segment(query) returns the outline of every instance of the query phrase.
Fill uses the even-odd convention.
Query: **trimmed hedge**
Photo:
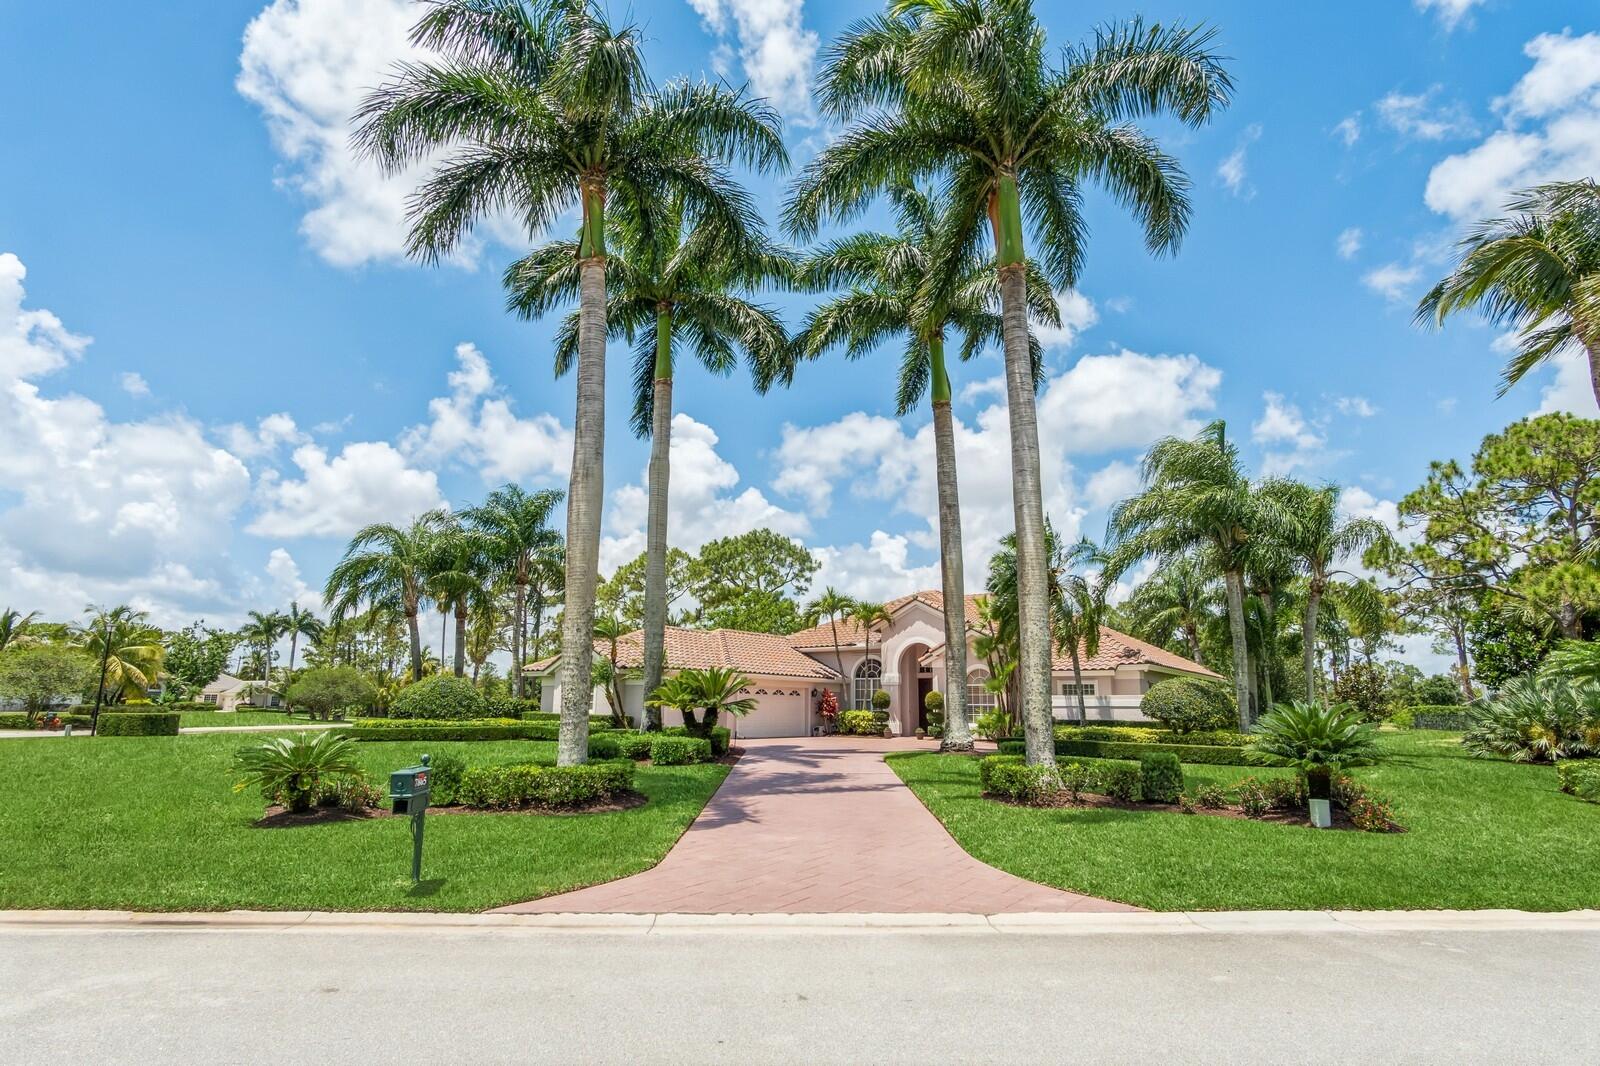
[[[1218,765],[1279,765],[1275,760],[1268,761],[1251,757],[1249,748],[1171,743],[1149,744],[1137,744],[1095,741],[1056,741],[1057,756],[1086,756],[1094,758],[1129,759],[1140,760],[1146,753],[1162,752],[1173,754],[1183,763]]]
[[[614,734],[618,747],[619,757],[626,758],[638,761],[648,759],[653,741],[659,734],[632,732]]]
[[[712,761],[712,748],[709,740],[697,737],[665,735],[657,734],[652,741],[649,754],[652,763],[658,765],[682,765]]]
[[[465,720],[393,719],[359,719],[345,735],[364,741],[387,740],[459,740],[463,741],[517,739],[555,741],[559,739],[559,724],[552,722],[526,722],[513,719],[496,718]],[[612,734],[611,730],[591,727],[590,739],[603,734]]]
[[[880,736],[887,722],[887,714],[880,720],[877,712],[866,710],[842,711],[837,718],[839,733],[843,735]]]
[[[389,717],[396,719],[418,719],[441,720],[481,719],[487,716],[488,710],[485,700],[469,680],[446,674],[426,678],[405,687],[396,695],[389,708]]]
[[[1145,717],[1158,722],[1177,732],[1224,729],[1237,721],[1237,710],[1233,695],[1221,681],[1198,677],[1187,676],[1172,678],[1159,682],[1146,691],[1141,700],[1140,711]]]
[[[1411,728],[1418,729],[1446,731],[1465,731],[1471,727],[1472,719],[1461,706],[1435,705],[1409,708],[1412,720]]]
[[[519,808],[564,809],[607,799],[633,788],[634,765],[630,762],[608,761],[561,767],[526,764],[468,768],[462,776],[456,796],[462,805],[488,809],[515,809]]]
[[[712,756],[719,759],[726,754],[729,748],[731,740],[731,731],[727,728],[718,726],[701,738],[710,741]],[[699,733],[690,733],[686,727],[680,726],[665,729],[654,735],[675,736],[692,736],[701,737]]]
[[[97,727],[97,734],[101,736],[178,736],[181,714],[170,712],[122,712],[114,714],[101,714]]]
[[[1600,761],[1587,760],[1583,761],[1564,760],[1557,763],[1557,774],[1560,791],[1592,803],[1600,803]]]
[[[598,733],[589,735],[587,746],[587,755],[589,759],[612,760],[621,757],[621,750],[619,742],[614,735],[606,733]]]
[[[1048,796],[1051,772],[1078,777],[1086,790],[1137,803],[1143,797],[1141,764],[1117,760],[1078,760],[1056,767],[1028,766],[1021,755],[1003,754],[986,757],[980,761],[980,783],[985,793],[1021,802],[1033,802]]]
[[[1179,759],[1175,754],[1164,751],[1152,751],[1142,755],[1140,761],[1140,786],[1144,799],[1149,802],[1176,803],[1184,791],[1184,778]]]
[[[1251,735],[1229,730],[1196,731],[1182,734],[1160,728],[1126,725],[1092,725],[1088,726],[1058,725],[1053,729],[1056,741],[1100,741],[1143,744],[1167,744],[1213,746],[1243,748],[1255,742]]]

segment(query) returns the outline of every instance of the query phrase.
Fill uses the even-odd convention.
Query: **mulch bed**
[[[648,802],[642,793],[629,791],[604,800],[573,808],[549,809],[533,807],[501,809],[485,809],[456,806],[429,806],[427,815],[487,815],[516,814],[554,816],[584,815],[619,812],[640,808]],[[337,807],[315,808],[308,812],[291,813],[280,805],[268,807],[262,818],[251,824],[258,828],[285,828],[389,818],[408,818],[410,815],[397,815],[387,808],[370,808],[353,811]]]
[[[1196,807],[1188,811],[1175,804],[1132,802],[1098,794],[1083,793],[1076,803],[1065,792],[1053,797],[1031,802],[1024,802],[986,794],[986,798],[1009,806],[1050,809],[1104,809],[1222,817],[1306,828],[1311,828],[1309,814],[1303,811],[1274,809],[1253,818],[1236,805],[1219,808]],[[1331,829],[1359,832],[1344,809],[1334,806],[1331,813]],[[1391,825],[1390,832],[1405,832],[1403,827]]]

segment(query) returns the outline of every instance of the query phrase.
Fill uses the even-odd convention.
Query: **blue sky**
[[[548,326],[504,314],[498,272],[529,240],[505,225],[487,225],[460,262],[429,269],[400,257],[405,180],[386,179],[347,152],[345,116],[398,58],[416,11],[406,0],[213,0],[165,5],[0,5],[0,516],[0,604],[71,616],[88,600],[132,600],[169,624],[310,598],[353,528],[441,503],[468,505],[498,482],[564,486],[573,403],[571,382],[551,378]],[[1077,41],[1098,21],[1136,14],[1214,24],[1239,86],[1235,106],[1200,132],[1153,126],[1193,177],[1194,224],[1179,256],[1153,261],[1116,205],[1092,195],[1090,262],[1079,293],[1062,294],[1075,328],[1050,338],[1051,380],[1040,400],[1050,509],[1058,525],[1100,536],[1107,504],[1131,489],[1138,454],[1154,438],[1224,417],[1257,472],[1288,472],[1347,485],[1348,509],[1387,516],[1435,458],[1466,457],[1484,434],[1537,409],[1593,407],[1576,367],[1550,367],[1498,402],[1496,333],[1466,320],[1433,334],[1411,326],[1415,297],[1443,268],[1459,230],[1519,184],[1600,172],[1600,18],[1588,0],[1363,0],[1340,4],[1038,2],[1053,44]],[[893,352],[880,358],[806,366],[791,390],[756,398],[745,379],[679,374],[673,539],[691,549],[710,537],[765,524],[801,538],[824,558],[822,579],[874,597],[935,584],[928,414],[893,418]],[[800,163],[835,133],[808,105],[816,51],[863,9],[833,0],[659,0],[611,9],[642,24],[655,76],[725,76],[773,99]],[[1010,519],[997,356],[960,367],[958,415],[969,556],[978,565]],[[626,363],[612,363],[604,561],[623,562],[642,547],[644,445],[627,434]],[[756,182],[756,196],[775,213],[784,182]],[[775,299],[797,321],[805,300]]]

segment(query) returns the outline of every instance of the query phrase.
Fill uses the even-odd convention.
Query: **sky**
[[[427,267],[404,258],[406,197],[422,170],[387,177],[348,149],[348,115],[399,61],[421,58],[406,40],[419,9],[409,0],[200,0],[154,5],[0,3],[0,605],[71,619],[88,603],[132,602],[162,625],[237,623],[245,611],[311,603],[353,530],[438,506],[469,507],[496,485],[566,486],[575,382],[552,376],[552,322],[524,322],[505,313],[500,270],[540,238],[491,219],[450,263]],[[1495,398],[1507,338],[1467,317],[1431,332],[1411,322],[1417,297],[1448,268],[1453,242],[1516,187],[1600,173],[1600,13],[1591,0],[1353,0],[1343,3],[1037,1],[1053,47],[1079,42],[1100,22],[1130,17],[1211,24],[1238,86],[1233,106],[1202,130],[1148,124],[1193,180],[1193,222],[1179,255],[1153,259],[1121,208],[1091,190],[1087,266],[1078,291],[1060,293],[1065,325],[1044,335],[1050,376],[1038,399],[1048,513],[1068,535],[1104,536],[1107,508],[1138,487],[1137,460],[1151,441],[1223,418],[1255,475],[1286,474],[1343,485],[1345,510],[1388,520],[1434,459],[1468,458],[1483,436],[1535,411],[1595,412],[1583,367],[1567,360]],[[930,412],[894,417],[896,347],[850,364],[835,356],[801,368],[792,387],[757,397],[743,372],[720,379],[687,362],[677,373],[671,540],[685,548],[762,525],[801,539],[823,562],[815,583],[879,599],[938,584]],[[796,166],[839,133],[810,103],[823,48],[866,8],[846,0],[640,0],[607,8],[642,29],[652,76],[724,79],[768,99],[781,114]],[[956,367],[956,417],[969,584],[1011,522],[1007,429],[997,352]],[[607,571],[643,550],[647,445],[630,434],[626,352],[610,372],[602,565]],[[764,214],[776,218],[788,180],[751,180]],[[768,297],[796,323],[808,297]],[[1407,642],[1407,657],[1432,665],[1424,639]]]

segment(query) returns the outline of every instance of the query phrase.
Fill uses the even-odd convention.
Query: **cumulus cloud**
[[[1447,31],[1455,29],[1467,19],[1473,9],[1486,1],[1484,0],[1413,0],[1417,11],[1434,13],[1440,23]]]
[[[1092,299],[1075,290],[1055,293],[1062,323],[1059,327],[1045,326],[1036,326],[1034,330],[1041,344],[1047,349],[1068,349],[1081,333],[1093,327],[1100,319]]]
[[[1553,378],[1541,389],[1539,406],[1532,412],[1536,415],[1559,412],[1573,413],[1585,418],[1595,418],[1595,399],[1587,355],[1574,345],[1551,360],[1554,367]]]
[[[1041,437],[1052,437],[1063,451],[1076,454],[1094,454],[1145,445],[1166,434],[1193,435],[1202,425],[1201,414],[1212,411],[1222,372],[1191,355],[1148,355],[1124,349],[1115,353],[1082,357],[1070,370],[1051,379],[1038,399]]]
[[[270,552],[265,568],[277,601],[297,603],[302,608],[314,610],[321,606],[321,593],[306,583],[302,576],[300,566],[286,549],[279,547]]]
[[[1106,509],[1137,492],[1141,485],[1141,476],[1137,464],[1120,460],[1115,460],[1090,475],[1085,484],[1084,500],[1091,508]]]
[[[1470,114],[1460,102],[1438,103],[1437,99],[1441,86],[1433,86],[1423,93],[1407,94],[1395,89],[1374,104],[1381,120],[1401,136],[1418,140],[1433,141],[1472,136],[1478,131]]]
[[[812,550],[821,563],[813,582],[813,588],[833,587],[854,598],[880,602],[923,589],[941,587],[942,577],[937,562],[919,566],[910,563],[913,547],[907,536],[874,530],[867,543],[820,547]],[[969,572],[965,579],[969,591],[981,588]]]
[[[1362,247],[1364,238],[1363,230],[1359,227],[1349,227],[1341,232],[1336,241],[1336,251],[1340,258],[1346,260],[1351,260],[1359,253]]]
[[[1268,475],[1288,474],[1294,470],[1311,466],[1327,458],[1326,450],[1327,440],[1323,427],[1307,418],[1299,407],[1278,393],[1270,391],[1263,394],[1264,410],[1252,427],[1252,439],[1265,448],[1261,471]]]
[[[435,473],[411,467],[404,455],[387,442],[357,442],[346,444],[336,456],[317,444],[303,444],[292,452],[292,461],[300,476],[285,478],[270,470],[263,474],[259,485],[260,509],[246,530],[256,535],[281,537],[348,536],[365,525],[377,522],[401,523],[444,502]]]
[[[1335,398],[1334,403],[1340,414],[1354,417],[1367,418],[1375,416],[1379,410],[1367,398],[1360,396],[1340,396]]]
[[[1421,277],[1421,267],[1415,264],[1403,264],[1391,261],[1364,274],[1361,281],[1368,288],[1393,303],[1406,303],[1412,299],[1414,287]]]
[[[1261,137],[1262,131],[1260,124],[1251,124],[1241,134],[1233,151],[1218,166],[1217,173],[1224,186],[1235,196],[1250,200],[1255,194],[1255,188],[1248,181],[1248,151],[1251,145]]]
[[[754,95],[764,98],[790,118],[804,123],[812,120],[811,82],[819,40],[817,33],[803,27],[803,0],[688,0],[709,31],[721,38],[731,34],[737,38],[739,59]],[[725,75],[732,57],[725,41],[712,54],[714,70]]]
[[[128,371],[119,375],[118,382],[121,389],[128,395],[136,399],[148,398],[151,394],[150,386],[140,373]]]

